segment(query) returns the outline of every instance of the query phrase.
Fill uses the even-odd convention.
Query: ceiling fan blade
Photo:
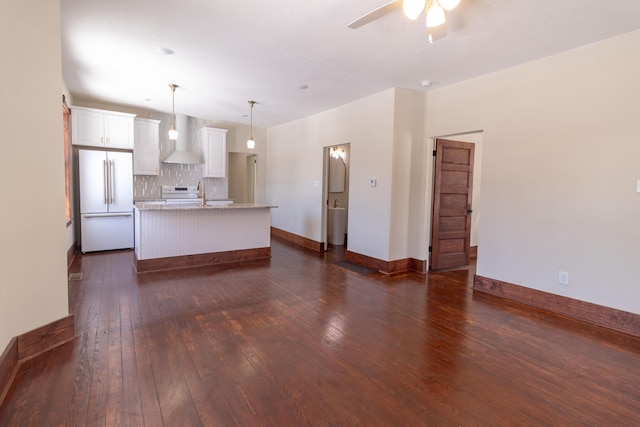
[[[352,22],[348,26],[349,28],[354,29],[358,28],[382,17],[392,12],[393,11],[402,7],[402,1],[398,0],[394,0],[366,14]]]

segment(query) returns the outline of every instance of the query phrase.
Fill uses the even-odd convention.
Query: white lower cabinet
[[[201,129],[201,136],[203,147],[204,162],[203,177],[222,178],[226,177],[227,162],[226,141],[226,136],[227,130],[225,129],[207,127]]]
[[[133,164],[133,175],[158,175],[160,166],[159,153],[159,127],[160,121],[151,119],[136,118],[134,122],[134,141]]]

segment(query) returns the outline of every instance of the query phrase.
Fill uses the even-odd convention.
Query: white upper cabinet
[[[206,127],[201,129],[201,134],[203,146],[204,164],[204,177],[222,178],[226,177],[227,158],[226,145],[226,129],[222,129]]]
[[[80,107],[72,107],[71,121],[72,125],[72,144],[76,145],[91,146],[105,148],[134,149],[134,120],[135,114],[124,113]]]
[[[133,164],[133,175],[158,175],[160,166],[159,153],[159,120],[135,118],[134,123],[134,141]]]

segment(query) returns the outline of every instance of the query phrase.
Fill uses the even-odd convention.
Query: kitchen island
[[[134,211],[135,217],[135,266],[137,273],[145,272],[271,258],[270,239],[271,209],[277,206],[262,204],[231,204],[207,206],[195,205],[173,205],[136,203]]]

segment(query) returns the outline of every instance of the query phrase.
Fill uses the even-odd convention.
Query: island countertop
[[[277,205],[254,203],[240,203],[218,204],[208,204],[204,206],[199,203],[189,204],[162,204],[138,202],[134,207],[139,210],[190,210],[227,209],[254,209],[273,208],[277,208]]]
[[[211,205],[191,204],[178,204],[136,203],[134,212],[135,269],[139,272],[191,267],[270,258],[271,209],[274,205],[257,203],[245,204],[236,203]]]

